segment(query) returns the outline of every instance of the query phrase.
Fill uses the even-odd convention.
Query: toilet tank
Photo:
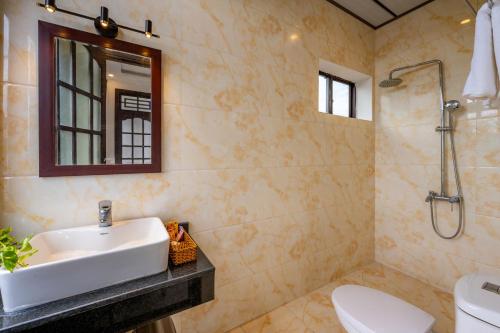
[[[475,273],[464,276],[456,283],[454,292],[455,302],[455,333],[469,333],[473,332],[482,333],[500,333],[500,276],[495,276]]]

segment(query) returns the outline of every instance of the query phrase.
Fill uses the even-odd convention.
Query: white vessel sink
[[[98,227],[98,224],[88,226],[44,232],[34,236],[30,244],[39,251],[35,255],[25,261],[30,265],[24,268],[18,268],[12,273],[0,269],[0,286],[4,311],[9,312],[25,309],[37,305],[101,288],[125,281],[159,273],[167,269],[168,262],[169,236],[159,218],[144,218],[113,223],[110,227]]]

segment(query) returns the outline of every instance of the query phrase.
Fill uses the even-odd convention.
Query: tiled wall
[[[38,178],[37,19],[44,20],[93,32],[92,23],[58,14],[51,15],[35,6],[35,0],[2,0],[0,5],[3,51],[1,72],[2,104],[0,157],[2,205],[1,225],[12,225],[18,235],[97,222],[97,201],[104,199],[114,200],[114,220],[145,216],[174,217],[191,221],[194,237],[216,266],[216,300],[184,314],[180,319],[185,332],[219,332],[233,327],[324,284],[336,276],[373,259],[374,181],[374,128],[372,123],[322,115],[317,112],[317,71],[320,58],[372,75],[374,31],[322,0],[178,0],[108,1],[84,0],[59,1],[60,6],[92,16],[97,14],[101,4],[109,7],[111,17],[123,24],[142,27],[145,18],[152,19],[160,39],[147,40],[141,35],[127,32],[119,38],[163,49],[163,172],[158,174],[46,178]]]
[[[457,240],[442,240],[435,235],[430,222],[429,206],[424,201],[429,190],[439,191],[440,177],[439,161],[440,157],[439,135],[434,128],[439,125],[439,99],[436,67],[428,67],[403,76],[404,84],[396,88],[388,89],[377,88],[376,145],[376,260],[451,292],[456,280],[464,274],[475,271],[500,272],[500,179],[500,112],[498,107],[484,107],[479,103],[467,104],[461,94],[468,72],[472,52],[474,35],[474,20],[465,26],[459,23],[464,19],[474,17],[464,1],[450,0],[438,0],[376,32],[376,47],[375,74],[377,82],[384,79],[392,68],[436,58],[444,60],[446,92],[447,99],[459,99],[464,106],[456,115],[456,129],[455,134],[460,174],[465,198],[466,225],[464,235]],[[448,203],[438,203],[439,224],[444,233],[451,234],[456,225],[458,209],[451,211]],[[448,155],[449,194],[456,194],[451,161]]]

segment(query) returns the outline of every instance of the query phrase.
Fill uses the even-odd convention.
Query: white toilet
[[[455,300],[455,333],[500,333],[500,277],[475,273],[463,277],[456,283],[454,292]]]
[[[332,300],[339,320],[348,333],[430,333],[435,320],[431,315],[416,307],[398,298],[377,290],[357,285],[344,285],[335,289],[332,294]],[[461,278],[455,285],[455,333],[500,333],[500,277],[477,274],[471,274]]]
[[[341,323],[348,333],[430,333],[435,320],[431,315],[412,305],[398,298],[377,290],[357,285],[344,285],[335,289],[332,294],[332,300],[338,317]]]

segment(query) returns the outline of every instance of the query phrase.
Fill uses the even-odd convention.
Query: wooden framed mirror
[[[39,168],[39,175],[43,177],[161,172],[161,50],[109,38],[45,22],[39,21]]]

